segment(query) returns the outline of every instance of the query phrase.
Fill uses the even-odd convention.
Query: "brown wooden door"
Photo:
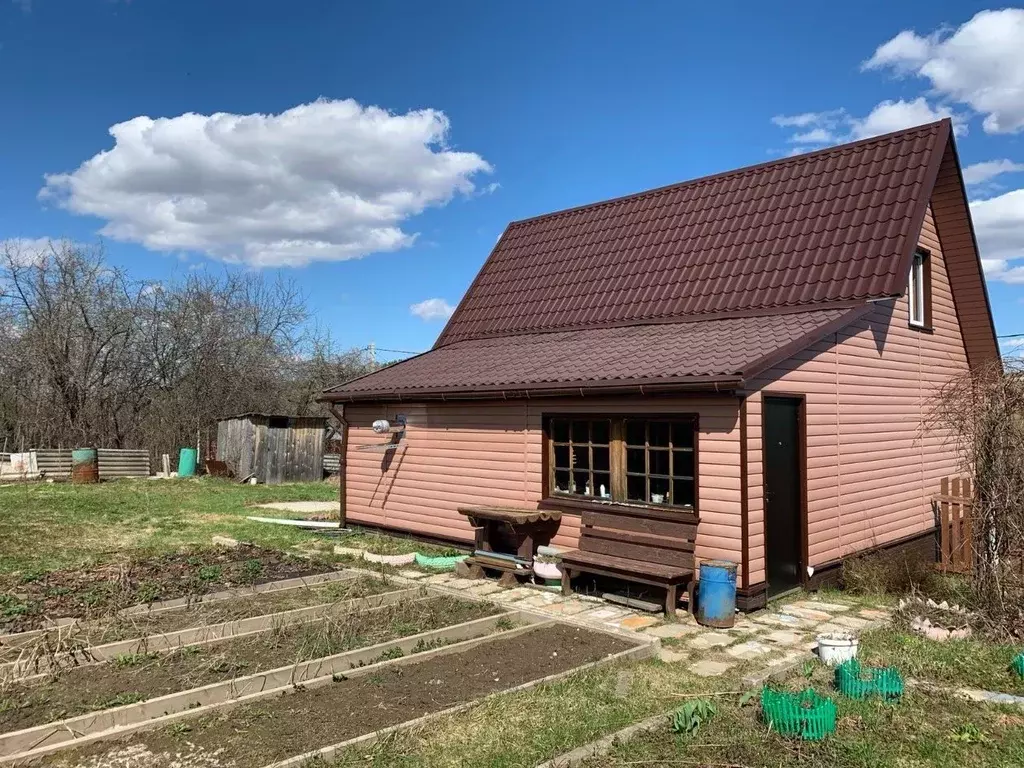
[[[764,474],[766,570],[769,597],[801,585],[804,566],[802,552],[802,500],[803,466],[801,400],[793,398],[766,397],[764,401]]]

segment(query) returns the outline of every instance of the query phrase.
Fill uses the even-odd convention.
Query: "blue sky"
[[[301,283],[319,320],[342,344],[417,351],[428,348],[508,221],[723,170],[952,113],[969,178],[999,334],[1024,333],[1024,268],[1012,260],[1024,254],[1024,10],[984,13],[989,5],[963,2],[861,2],[856,8],[817,3],[521,2],[370,3],[166,0],[0,0],[0,239],[61,237],[94,242],[102,230],[109,257],[140,279],[167,279],[195,269],[277,269]]]

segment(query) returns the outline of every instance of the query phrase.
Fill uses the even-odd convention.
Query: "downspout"
[[[346,487],[347,465],[347,454],[349,438],[349,425],[344,415],[344,406],[339,407],[335,404],[330,404],[329,409],[341,427],[341,452],[339,456],[339,528],[345,530],[347,522],[347,500]]]

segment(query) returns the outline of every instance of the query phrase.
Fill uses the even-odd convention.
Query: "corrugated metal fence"
[[[109,449],[99,448],[98,453],[99,475],[101,480],[108,480],[120,478],[147,477],[151,474],[149,451],[142,449]],[[35,449],[37,469],[46,478],[65,479],[70,478],[71,468],[71,449],[66,449]]]
[[[340,472],[340,454],[324,454],[323,459],[323,468],[324,472],[330,475],[337,474]]]

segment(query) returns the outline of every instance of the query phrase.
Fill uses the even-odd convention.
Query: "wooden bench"
[[[571,579],[574,574],[588,573],[660,587],[666,589],[665,610],[667,616],[675,616],[679,586],[686,585],[689,610],[693,611],[694,549],[698,520],[693,514],[624,506],[616,506],[605,510],[587,510],[583,512],[579,548],[562,556],[562,593],[571,594]]]

